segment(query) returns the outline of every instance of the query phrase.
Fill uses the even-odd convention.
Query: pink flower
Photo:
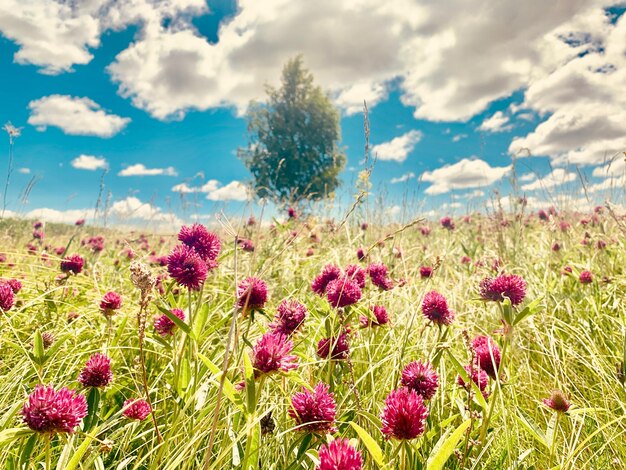
[[[367,316],[363,315],[359,318],[360,322],[362,328],[369,327],[373,327],[385,325],[389,322],[389,316],[384,306],[377,305],[370,308],[376,320],[374,320]]]
[[[178,245],[172,251],[168,258],[168,271],[170,275],[178,284],[191,290],[199,290],[203,284],[207,277],[208,269],[207,264],[203,261],[198,253],[192,248],[186,245]]]
[[[335,432],[334,426],[334,422],[336,414],[336,404],[332,393],[329,393],[329,386],[320,382],[314,388],[313,393],[305,388],[300,392],[294,394],[291,399],[291,407],[288,414],[294,419],[299,430],[311,433],[324,433]]]
[[[566,397],[564,393],[558,390],[552,392],[550,397],[546,399],[543,399],[543,403],[548,407],[560,413],[564,413],[568,411],[571,406],[571,404]]]
[[[483,300],[501,302],[507,297],[510,301],[513,306],[522,303],[526,295],[526,282],[522,277],[515,275],[501,275],[495,278],[486,278],[481,281],[479,288],[480,294]]]
[[[293,343],[288,340],[286,336],[272,332],[268,332],[261,337],[252,350],[251,354],[251,358],[256,377],[261,375],[279,371],[287,372],[299,366],[294,362],[298,360],[297,356],[288,354],[293,350]]]
[[[430,227],[426,226],[422,226],[420,229],[420,233],[424,236],[428,236],[431,232],[431,231]]]
[[[417,392],[425,400],[430,400],[435,394],[439,385],[439,377],[429,362],[424,363],[420,360],[409,363],[402,371],[401,382],[402,385]]]
[[[288,300],[284,299],[279,305],[273,323],[268,326],[276,333],[282,334],[287,336],[292,334],[300,328],[308,314],[307,307],[295,300]]]
[[[294,219],[294,220],[298,218],[298,215],[296,209],[292,207],[289,207],[287,213],[288,211],[288,215],[289,219]]]
[[[421,278],[431,278],[433,274],[433,268],[429,266],[421,266],[420,269],[419,268]]]
[[[237,306],[245,311],[255,310],[259,310],[263,309],[268,297],[267,287],[264,281],[255,277],[249,277],[240,282],[239,286],[237,288]]]
[[[14,293],[11,285],[5,282],[0,282],[0,310],[3,312],[7,312],[13,307],[14,303]]]
[[[348,265],[344,270],[346,277],[354,281],[358,284],[359,288],[362,289],[365,287],[366,277],[366,271],[357,265]]]
[[[85,219],[79,219],[75,221],[75,226],[83,226],[85,223]]]
[[[440,219],[440,221],[441,226],[445,229],[450,230],[454,230],[455,226],[454,222],[451,217],[447,216],[444,217]]]
[[[393,281],[388,278],[388,270],[386,266],[382,263],[373,263],[368,266],[368,272],[371,280],[373,284],[383,290],[389,290],[393,288]]]
[[[579,278],[580,283],[584,284],[588,284],[593,282],[593,276],[591,272],[587,270],[585,270],[580,273]]]
[[[367,256],[366,252],[365,252],[364,248],[358,248],[356,253],[358,261],[362,261],[366,260]]]
[[[110,291],[104,295],[100,303],[100,308],[102,312],[105,316],[111,316],[116,313],[115,311],[120,309],[122,304],[122,299],[120,295],[114,291]]]
[[[60,264],[61,271],[65,273],[69,273],[78,274],[82,271],[85,261],[83,257],[77,254],[73,254],[75,255],[68,256],[63,259]]]
[[[242,251],[250,252],[254,252],[255,248],[254,243],[249,239],[244,239],[242,238],[237,240],[237,244],[244,250]]]
[[[21,282],[17,279],[11,278],[13,279],[1,280],[0,282],[4,282],[10,286],[14,294],[18,294],[21,290],[23,286]]]
[[[98,353],[94,353],[88,360],[85,366],[78,377],[78,381],[85,387],[104,387],[112,381],[113,377],[110,364],[111,360],[108,356]]]
[[[362,294],[358,282],[350,279],[346,276],[329,282],[326,288],[326,292],[327,298],[331,305],[336,308],[349,306],[355,304],[360,299]]]
[[[446,298],[442,295],[435,291],[431,291],[425,295],[421,307],[423,315],[429,320],[438,325],[450,325],[454,319],[455,314],[449,309]]]
[[[498,371],[501,359],[501,353],[497,344],[492,340],[486,336],[477,336],[472,342],[472,347],[476,355],[477,363],[481,369],[485,371],[491,378],[495,379]]]
[[[317,294],[321,296],[325,294],[328,284],[332,281],[339,278],[341,274],[340,268],[335,265],[326,265],[323,269],[321,274],[317,276],[314,280],[311,285],[312,290]]]
[[[322,446],[319,452],[320,463],[315,470],[361,470],[362,466],[362,460],[361,453],[349,444],[349,439],[334,439],[330,444]]]
[[[382,427],[381,431],[387,439],[392,438],[400,440],[410,440],[419,436],[424,432],[426,419],[429,414],[423,402],[423,398],[414,390],[403,387],[389,393],[385,401],[385,405],[381,415]]]
[[[86,415],[88,410],[87,402],[84,396],[64,387],[57,391],[51,386],[37,385],[34,390],[29,396],[21,411],[24,421],[28,427],[34,431],[42,433],[72,433]]]
[[[480,368],[477,364],[463,366],[470,378],[478,387],[481,392],[486,399],[489,394],[487,388],[489,378],[486,372]],[[460,374],[457,378],[457,384],[469,390],[470,385],[465,383]]]
[[[163,337],[173,335],[176,325],[166,314],[162,314],[154,321],[154,325],[155,331]],[[183,322],[185,319],[185,314],[183,310],[175,308],[170,311]]]
[[[318,342],[317,349],[317,354],[321,359],[343,360],[347,358],[349,353],[349,346],[347,333],[343,333],[336,337],[324,338]]]
[[[128,418],[141,421],[147,418],[152,411],[151,407],[146,400],[140,399],[129,399],[124,401],[123,408],[123,415]]]
[[[204,225],[200,224],[194,224],[190,226],[182,226],[178,235],[178,240],[188,247],[193,248],[202,260],[206,262],[209,269],[212,269],[217,266],[216,260],[219,254],[221,247],[221,243],[219,238],[215,233],[208,231]]]

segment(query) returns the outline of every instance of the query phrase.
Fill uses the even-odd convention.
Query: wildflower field
[[[626,220],[609,206],[588,213],[561,212],[554,209],[532,213],[519,204],[515,213],[412,221],[404,225],[375,223],[357,214],[335,221],[300,214],[293,209],[272,221],[240,220],[208,228],[199,224],[173,228],[170,234],[157,235],[92,227],[79,221],[73,226],[6,220],[1,223],[0,310],[0,468],[115,469],[477,469],[605,469],[626,467],[626,272]]]

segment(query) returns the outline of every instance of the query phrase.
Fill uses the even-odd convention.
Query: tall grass
[[[126,468],[139,469],[248,468],[279,469],[313,468],[325,437],[299,432],[288,414],[292,394],[320,381],[331,384],[338,407],[336,436],[354,438],[368,468],[436,468],[440,458],[445,468],[624,468],[626,464],[626,391],[624,387],[624,363],[626,359],[625,240],[616,220],[605,209],[595,224],[579,225],[582,215],[562,212],[546,223],[525,215],[473,216],[471,222],[456,221],[457,229],[447,232],[431,221],[432,235],[422,236],[417,225],[371,224],[363,231],[355,218],[334,224],[315,218],[282,222],[274,228],[231,226],[221,232],[223,247],[218,267],[208,278],[201,294],[190,295],[165,279],[163,294],[156,291],[147,307],[148,321],[143,347],[149,392],[163,441],[158,440],[150,419],[139,422],[122,417],[124,399],[145,396],[139,356],[140,345],[136,319],[143,298],[130,282],[129,261],[122,253],[128,243],[145,262],[151,250],[167,255],[175,238],[149,237],[150,247],[142,247],[135,234],[107,231],[105,252],[94,254],[74,241],[67,253],[82,253],[87,261],[85,272],[64,281],[57,280],[59,259],[51,254],[42,259],[45,244],[65,246],[76,230],[50,224],[36,254],[26,253],[31,231],[28,224],[4,220],[2,247],[9,260],[0,265],[1,278],[19,277],[24,285],[14,309],[0,315],[0,468],[35,468],[46,459],[46,438],[29,433],[20,420],[20,408],[37,383],[80,389],[76,378],[90,354],[106,349],[113,362],[114,382],[103,391],[97,419],[91,430],[53,437],[50,443],[53,468]],[[506,353],[506,365],[486,402],[468,399],[468,392],[457,385],[458,365],[468,364],[471,355],[465,338],[485,333],[503,344],[500,309],[478,299],[477,288],[482,277],[495,275],[491,265],[498,258],[501,270],[524,277],[529,287],[522,309],[537,300],[533,313],[517,324]],[[338,327],[338,312],[310,290],[310,283],[325,264],[357,264],[356,249],[369,247],[369,261],[386,262],[393,278],[407,283],[385,292],[368,285],[360,302],[344,313],[352,320],[350,362],[321,360],[316,354],[316,342]],[[402,366],[415,359],[431,360],[440,375],[440,388],[430,403],[425,434],[404,447],[380,434],[380,415],[386,395],[398,386]],[[277,306],[283,298],[296,298],[310,310],[302,332],[293,337],[300,368],[287,374],[272,374],[262,383],[253,379],[247,358],[252,345],[266,331]],[[271,298],[263,312],[244,316],[234,308],[236,281],[253,274],[266,280]],[[419,312],[422,298],[431,289],[444,294],[457,317],[444,335]],[[151,317],[162,313],[160,309],[193,309],[193,323],[166,340],[153,331]],[[110,333],[98,307],[101,296],[112,289],[124,296],[123,310],[114,317]],[[356,319],[380,303],[391,315],[391,326],[359,329]],[[541,403],[556,388],[571,396],[572,409],[561,418]],[[33,348],[37,333],[52,332],[56,342],[40,357]],[[236,252],[236,235],[254,240],[255,253]],[[594,274],[594,283],[583,286],[576,276],[586,268]],[[436,266],[432,279],[420,279],[419,266]],[[558,222],[568,220],[572,228],[562,233]],[[236,392],[234,385],[247,379],[247,388]],[[608,242],[606,249],[595,248],[599,238]],[[78,312],[79,318],[68,323],[68,312]],[[556,240],[563,246],[557,253],[550,248]],[[562,275],[564,265],[572,266],[572,274]],[[268,418],[270,413],[275,429],[268,433]],[[463,255],[473,259],[468,265],[459,262]],[[581,245],[587,231],[590,244]],[[223,361],[228,343],[230,359]],[[154,275],[166,268],[153,266]],[[485,426],[489,408],[493,414]],[[402,249],[399,258],[392,248]],[[314,232],[322,241],[310,239]]]

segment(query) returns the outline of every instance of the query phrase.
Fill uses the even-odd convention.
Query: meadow
[[[531,211],[520,201],[514,212],[428,220],[417,219],[404,225],[369,221],[357,210],[344,220],[328,220],[291,211],[272,220],[232,220],[215,227],[189,226],[161,235],[77,225],[43,224],[13,220],[1,221],[0,309],[0,468],[115,469],[429,469],[593,469],[626,468],[626,220],[609,206],[585,213],[552,210]]]

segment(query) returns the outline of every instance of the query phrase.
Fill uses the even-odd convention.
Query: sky
[[[217,213],[236,214],[250,210],[248,184],[252,177],[236,155],[237,148],[248,145],[245,112],[250,100],[264,100],[264,85],[278,85],[283,64],[298,53],[341,112],[342,147],[348,158],[336,207],[349,205],[364,158],[363,101],[369,106],[371,156],[375,159],[371,195],[389,218],[459,214],[489,208],[497,191],[506,203],[523,194],[533,209],[555,204],[584,211],[606,200],[623,205],[626,180],[626,2],[592,0],[518,1],[458,0],[341,0],[240,0],[0,0],[0,125],[10,122],[21,133],[13,139],[13,168],[7,194],[7,214],[67,222],[94,215],[95,206],[106,207],[108,220],[171,224],[210,219]],[[0,135],[0,182],[5,182],[10,150],[9,132]]]

